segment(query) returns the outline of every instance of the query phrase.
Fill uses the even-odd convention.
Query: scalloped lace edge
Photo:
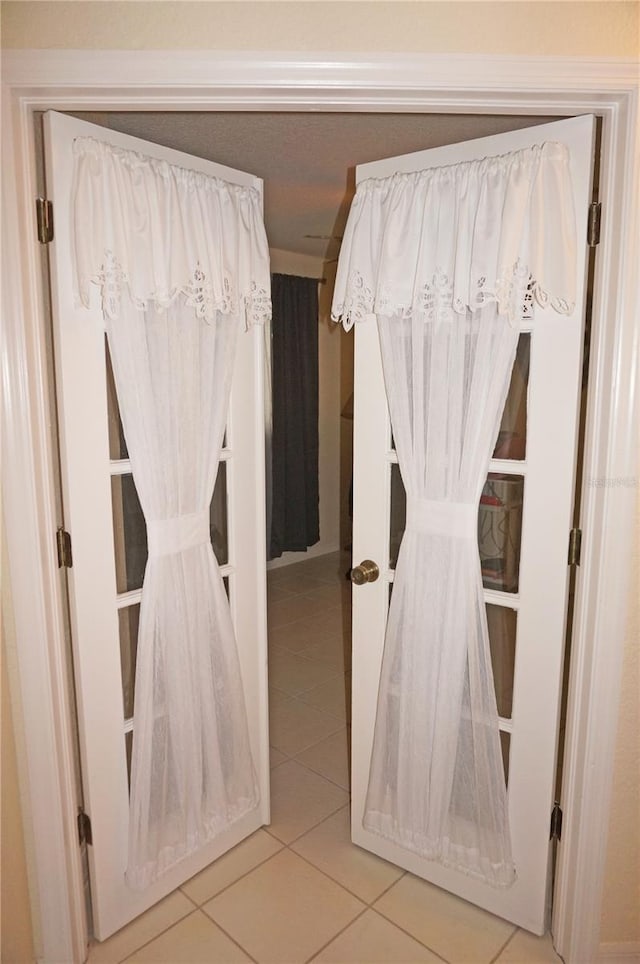
[[[165,310],[172,306],[179,297],[184,296],[187,306],[193,308],[197,317],[212,323],[218,314],[233,315],[244,313],[247,327],[257,324],[263,324],[271,319],[271,300],[270,291],[253,281],[247,294],[236,296],[231,279],[226,275],[223,280],[223,292],[215,297],[213,288],[201,266],[197,264],[189,280],[184,284],[176,286],[168,291],[157,291],[142,297],[136,295],[129,276],[112,252],[107,251],[100,271],[88,280],[100,287],[103,314],[112,320],[120,315],[123,290],[126,290],[131,303],[139,310],[146,311],[151,305],[157,310]],[[81,302],[88,307],[89,299],[87,289],[84,285],[81,289]]]
[[[342,323],[346,330],[369,315],[376,314],[406,318],[419,317],[426,322],[450,322],[457,316],[477,311],[493,303],[498,305],[499,313],[507,315],[512,325],[534,317],[535,305],[545,308],[550,307],[560,314],[571,315],[575,305],[565,299],[551,296],[534,278],[527,267],[518,262],[509,274],[497,279],[493,284],[488,284],[486,277],[476,278],[474,296],[467,302],[453,296],[453,285],[447,273],[439,268],[429,280],[416,287],[412,302],[397,302],[384,284],[375,294],[358,270],[351,273],[347,285],[347,297],[333,308],[331,317],[334,322]]]

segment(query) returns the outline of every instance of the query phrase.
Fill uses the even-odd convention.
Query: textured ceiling
[[[340,241],[312,240],[304,236],[342,236],[355,183],[356,164],[539,124],[558,118],[432,114],[316,113],[201,112],[133,113],[75,114],[95,123],[255,174],[265,181],[265,220],[270,247],[331,259],[337,257]]]

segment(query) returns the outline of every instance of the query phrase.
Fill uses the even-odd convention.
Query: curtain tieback
[[[478,507],[475,503],[452,502],[417,498],[408,496],[407,503],[406,530],[417,532],[449,536],[458,538],[471,537],[476,538],[477,527]]]
[[[209,541],[210,536],[209,527],[209,508],[197,512],[169,518],[147,521],[147,532],[148,556],[151,558],[178,553]]]

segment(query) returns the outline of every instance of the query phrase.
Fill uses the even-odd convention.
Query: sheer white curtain
[[[137,650],[127,879],[131,887],[142,889],[184,857],[206,843],[258,804],[258,788],[250,749],[238,657],[227,597],[209,538],[209,511],[225,427],[230,386],[239,328],[270,316],[268,252],[258,193],[86,138],[75,142],[75,258],[78,294],[86,303],[90,282],[99,282],[120,410],[134,479],[147,525],[148,558],[143,585]]]
[[[509,155],[361,183],[354,199],[338,268],[333,315],[348,325],[369,314],[377,315],[386,387],[399,465],[407,495],[407,521],[396,569],[386,635],[364,826],[407,849],[498,886],[508,886],[515,878],[508,823],[508,811],[477,542],[478,504],[499,427],[517,344],[519,320],[531,315],[536,300],[568,313],[572,308],[575,265],[575,222],[567,151],[561,144],[548,144]]]

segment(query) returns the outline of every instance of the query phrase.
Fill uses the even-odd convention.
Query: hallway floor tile
[[[271,784],[272,824],[257,832],[105,942],[90,947],[89,964],[153,962],[160,964],[232,964],[238,960],[261,964],[429,964],[560,964],[549,937],[537,938],[417,878],[351,843],[349,810],[350,584],[344,579],[349,560],[337,553],[269,571],[268,575],[270,672]]]

